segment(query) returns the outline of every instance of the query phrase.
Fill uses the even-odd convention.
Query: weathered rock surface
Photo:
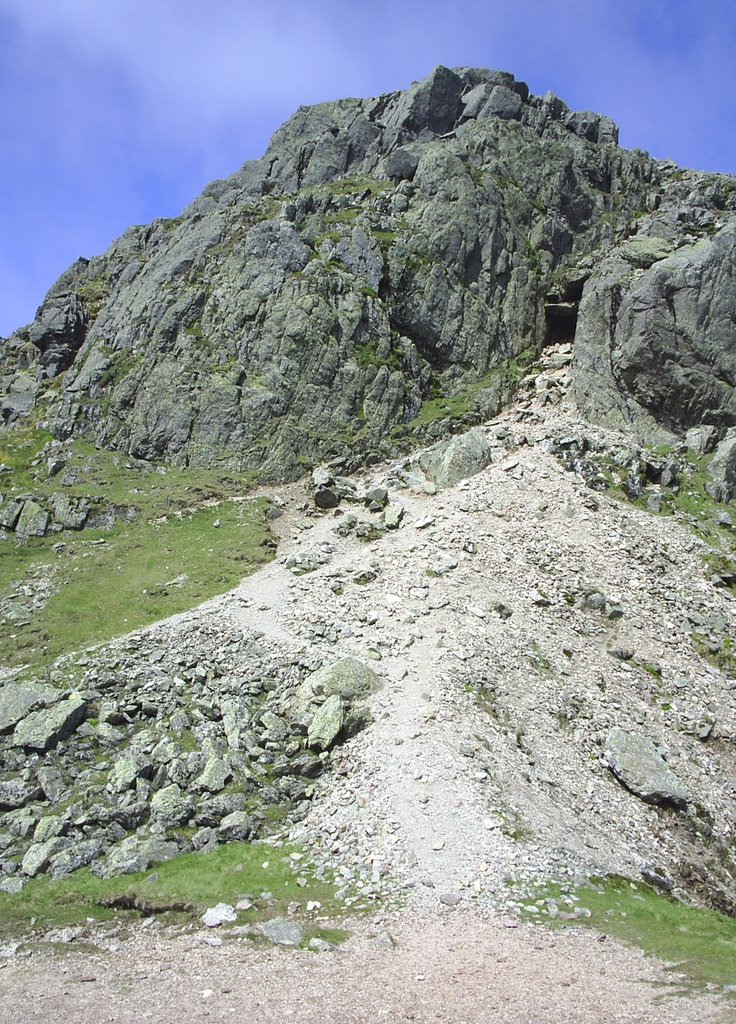
[[[297,946],[303,939],[304,931],[302,927],[297,921],[293,921],[283,918],[274,918],[258,926],[258,931],[263,938],[276,945]]]
[[[8,683],[0,688],[0,734],[9,732],[25,717],[39,706],[52,704],[60,699],[60,693],[53,687],[38,683],[26,683],[22,684]]]
[[[33,712],[16,725],[11,742],[13,746],[45,751],[69,736],[86,715],[86,702],[79,696],[73,696],[58,702],[50,708]]]
[[[575,335],[574,392],[580,408],[592,417],[611,426],[634,429],[642,438],[666,440],[700,423],[730,426],[736,423],[736,347],[732,313],[736,305],[736,287],[731,270],[736,254],[736,219],[730,219],[710,238],[703,238],[667,256],[662,248],[656,260],[658,239],[646,239],[651,266],[641,271],[639,258],[632,263],[630,248],[634,240],[601,262],[584,286]]]
[[[452,486],[467,478],[475,475],[491,463],[492,451],[484,432],[480,430],[472,430],[442,442],[422,455],[419,460],[419,464],[428,478],[441,488]]]
[[[642,421],[649,431],[734,422],[732,349],[734,191],[727,177],[686,172],[617,146],[617,129],[609,119],[590,112],[572,112],[553,95],[536,96],[507,72],[439,67],[403,93],[303,107],[275,133],[263,158],[246,164],[230,178],[211,183],[180,217],[129,230],[102,256],[76,262],[50,290],[33,323],[7,340],[0,367],[3,418],[23,419],[43,394],[56,437],[83,436],[146,459],[230,466],[278,479],[295,478],[305,464],[336,455],[351,463],[494,416],[516,387],[515,357],[537,354],[547,341],[572,340],[580,289],[587,278],[580,310],[576,390],[583,407],[606,422]],[[44,515],[29,505],[22,522],[25,533],[40,532]],[[57,521],[78,529],[85,510],[58,507]],[[327,486],[317,493],[322,508],[334,507],[334,493]]]
[[[614,774],[625,786],[646,802],[672,805],[684,809],[688,799],[687,789],[668,766],[650,738],[615,727],[609,734],[606,741],[605,755]]]

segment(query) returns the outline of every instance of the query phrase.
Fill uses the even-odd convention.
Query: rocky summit
[[[598,422],[633,431],[639,439],[664,441],[701,422],[723,427],[735,424],[733,331],[736,186],[729,176],[691,172],[617,145],[618,129],[610,119],[590,112],[573,112],[555,95],[535,96],[509,73],[470,68],[439,68],[404,92],[303,107],[274,135],[264,156],[208,187],[179,217],[129,229],[103,256],[79,260],[53,285],[32,323],[3,343],[0,408],[5,422],[36,417],[58,438],[84,437],[142,459],[255,470],[262,479],[291,480],[322,459],[342,457],[353,467],[496,415],[513,394],[521,371],[547,343],[576,339],[573,386],[580,409]]]
[[[302,108],[274,136],[263,158],[212,184],[177,218],[131,229],[103,255],[79,261],[50,289],[33,322],[2,345],[1,526],[3,649],[13,653],[0,681],[0,890],[15,895],[37,875],[69,876],[82,866],[104,879],[146,870],[181,854],[264,837],[303,845],[318,876],[339,878],[339,899],[358,907],[397,899],[421,907],[490,906],[514,913],[539,888],[619,875],[733,915],[736,911],[736,682],[733,507],[736,491],[735,181],[621,149],[611,120],[537,95],[506,72],[440,67],[404,92]],[[145,545],[161,579],[135,581],[137,626],[120,590],[113,628],[83,633]],[[61,655],[46,615],[85,579],[91,565],[108,566],[86,605],[67,609],[80,642]],[[210,562],[231,559],[201,604],[202,561],[175,570],[167,529]],[[245,498],[258,490],[259,556],[243,566]],[[571,898],[544,898],[529,911],[540,916],[577,915]],[[160,601],[189,587],[174,617]]]

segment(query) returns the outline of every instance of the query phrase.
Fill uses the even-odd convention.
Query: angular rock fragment
[[[22,720],[15,728],[11,742],[12,746],[41,750],[51,749],[74,732],[86,715],[87,704],[80,696],[74,695],[47,709],[33,712]]]
[[[623,785],[647,803],[669,805],[679,809],[685,809],[689,798],[688,791],[681,781],[668,766],[650,738],[616,727],[609,732],[605,747],[605,756],[611,770]]]

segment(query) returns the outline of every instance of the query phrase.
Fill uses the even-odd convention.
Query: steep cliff
[[[83,436],[141,458],[258,471],[264,479],[291,479],[318,460],[342,455],[352,465],[423,438],[431,438],[494,415],[512,394],[520,368],[550,341],[575,340],[575,389],[580,407],[592,417],[651,437],[668,436],[700,422],[734,425],[734,248],[736,237],[736,184],[732,177],[691,173],[617,146],[617,126],[599,114],[572,112],[554,95],[534,96],[508,73],[439,67],[408,90],[368,100],[351,99],[301,108],[274,136],[264,156],[223,181],[215,181],[177,218],[130,229],[102,256],[76,262],[50,290],[31,324],[3,344],[0,406],[5,422],[31,417],[61,438]]]

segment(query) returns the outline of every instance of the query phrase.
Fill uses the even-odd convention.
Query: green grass
[[[736,920],[713,911],[687,906],[648,887],[619,879],[609,879],[575,891],[570,894],[578,899],[573,905],[587,908],[592,914],[572,923],[591,927],[602,933],[623,940],[664,961],[696,983],[736,984]],[[551,885],[538,894],[528,905],[538,904],[545,899],[554,899],[562,910],[569,910],[560,887]]]
[[[477,399],[482,392],[490,388],[499,388],[499,391],[513,391],[523,375],[527,371],[532,358],[531,353],[522,353],[519,357],[508,361],[488,372],[485,376],[462,387],[451,395],[435,395],[423,402],[416,417],[399,429],[402,433],[414,431],[441,419],[462,419],[473,411]]]
[[[228,843],[207,854],[189,853],[144,872],[102,880],[83,868],[62,881],[41,877],[32,880],[16,895],[0,894],[0,938],[20,937],[29,933],[84,924],[90,917],[97,921],[134,919],[156,913],[188,918],[197,917],[207,908],[221,902],[233,905],[245,897],[254,904],[253,908],[239,913],[238,924],[245,924],[287,913],[288,904],[294,901],[304,906],[310,900],[321,903],[320,914],[333,916],[344,912],[344,907],[335,898],[335,883],[330,880],[321,881],[314,878],[301,862],[291,860],[289,854],[303,852],[293,845],[276,848],[266,844]],[[306,939],[318,935],[330,941],[342,941],[345,936],[340,929],[333,938],[321,929],[312,929]],[[297,878],[307,881],[305,886],[297,885]]]
[[[128,459],[119,453],[98,450],[79,440],[64,446],[70,453],[66,468],[77,480],[63,487],[58,476],[49,480],[37,455],[50,438],[40,430],[6,432],[0,443],[0,461],[12,469],[0,479],[5,496],[31,493],[42,502],[55,492],[90,500],[97,511],[115,506],[134,510],[136,521],[106,530],[67,531],[32,540],[22,546],[8,540],[0,544],[0,602],[16,588],[39,574],[51,575],[55,591],[42,609],[35,611],[24,626],[18,621],[0,620],[0,665],[41,669],[61,655],[114,638],[146,624],[187,609],[235,585],[243,577],[273,556],[264,515],[266,503],[260,500],[230,501],[231,496],[245,497],[252,485],[252,477],[217,470],[159,466]],[[61,541],[66,547],[55,555],[53,545]]]
[[[55,567],[54,583],[58,590],[24,627],[12,622],[0,623],[0,660],[7,666],[27,665],[38,668],[65,654],[92,644],[104,642],[144,625],[192,607],[230,588],[257,566],[270,559],[272,551],[260,543],[268,537],[264,516],[265,502],[259,500],[241,503],[227,502],[179,516],[169,516],[165,522],[149,521],[104,531],[87,531],[64,535],[66,549],[57,557],[49,547],[60,535],[30,543],[26,549],[7,545],[0,551],[0,585],[3,589],[33,568],[53,560]],[[219,529],[212,525],[219,519]]]

